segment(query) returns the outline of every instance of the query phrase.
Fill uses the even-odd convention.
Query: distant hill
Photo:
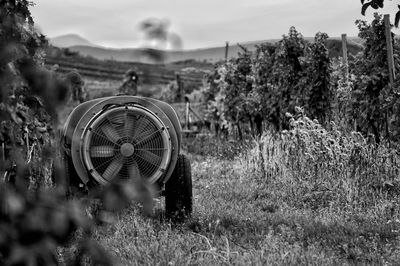
[[[55,46],[62,48],[66,48],[74,46],[85,46],[94,47],[98,46],[94,44],[82,37],[76,34],[66,34],[68,35],[57,36],[59,37],[50,38],[50,43]]]
[[[155,56],[163,59],[165,63],[177,62],[181,61],[194,60],[201,62],[205,61],[213,63],[223,60],[225,56],[225,46],[208,48],[178,51],[163,51],[152,49],[134,48],[118,49],[96,46],[78,35],[67,35],[50,40],[56,47],[56,41],[65,46],[58,46],[61,47],[67,47],[72,51],[78,52],[82,55],[96,58],[102,60],[112,60],[128,62],[155,63],[153,59]],[[329,38],[327,44],[330,57],[336,57],[341,55],[341,38]],[[348,37],[348,49],[349,53],[354,54],[361,52],[363,48],[361,39],[357,37]],[[267,42],[273,44],[279,41],[281,39],[268,39],[270,40],[257,41],[242,43],[240,45],[250,50],[255,50],[255,46]],[[233,44],[229,46],[228,58],[236,57],[241,48],[236,44]],[[313,42],[315,38],[305,37],[307,41]],[[73,45],[66,46],[68,43]]]

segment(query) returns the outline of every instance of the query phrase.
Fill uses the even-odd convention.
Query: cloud
[[[140,30],[142,31],[144,38],[143,42],[143,46],[151,48],[167,50],[178,50],[182,49],[182,41],[178,34],[171,32],[169,28],[170,26],[170,21],[166,19],[148,18],[140,23]]]
[[[32,10],[35,20],[47,36],[54,36],[69,33],[77,33],[93,42],[108,46],[123,47],[137,46],[143,40],[139,25],[141,21],[149,18],[166,19],[170,21],[168,30],[180,36],[185,44],[185,48],[195,48],[207,46],[224,45],[225,41],[248,41],[272,38],[278,38],[282,35],[287,33],[289,27],[293,25],[306,36],[312,36],[318,31],[326,31],[331,37],[344,33],[351,35],[358,34],[353,22],[358,18],[372,19],[372,10],[368,10],[366,18],[360,15],[361,5],[359,1],[341,0],[308,0],[304,1],[292,0],[229,0],[116,0],[110,1],[82,0],[40,0]],[[382,12],[389,12],[397,8],[392,1],[388,1],[386,9]]]

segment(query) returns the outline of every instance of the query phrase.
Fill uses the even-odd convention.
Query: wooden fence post
[[[225,48],[225,61],[228,61],[228,57],[229,47],[229,43],[227,40]]]
[[[389,74],[390,86],[393,87],[395,76],[394,59],[393,52],[392,37],[391,33],[390,16],[389,14],[385,14],[384,17],[385,31],[387,47],[387,51],[388,63]]]
[[[188,97],[185,97],[185,103],[186,101],[185,108],[185,124],[184,128],[188,130],[190,130],[190,101]]]
[[[386,38],[387,56],[388,65],[389,77],[389,85],[392,90],[393,88],[395,77],[395,72],[394,61],[393,48],[392,37],[390,21],[390,17],[389,13],[384,15],[385,33]],[[389,129],[389,110],[386,110],[386,137],[389,137],[390,132]],[[393,110],[391,110],[391,113],[393,113]]]
[[[346,70],[345,68],[346,74],[345,72],[346,77],[345,77],[347,82],[349,74],[348,61],[348,57],[347,40],[347,36],[346,34],[342,34],[342,44],[343,60],[344,65],[345,63]]]
[[[180,74],[176,74],[176,80],[178,88],[177,95],[178,102],[182,102],[183,101],[184,91],[183,84],[181,79]]]

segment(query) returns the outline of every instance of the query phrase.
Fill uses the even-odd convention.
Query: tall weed
[[[365,138],[358,132],[345,133],[339,130],[335,124],[331,122],[331,129],[327,129],[321,126],[317,120],[312,120],[304,115],[301,108],[297,108],[297,115],[287,114],[290,121],[290,129],[278,134],[267,132],[259,139],[254,142],[254,147],[242,155],[243,172],[254,172],[260,183],[275,186],[279,189],[284,191],[285,196],[297,205],[303,205],[315,208],[331,206],[361,206],[365,207],[373,205],[377,200],[382,199],[388,200],[396,198],[400,192],[400,179],[399,175],[400,163],[400,158],[396,144],[391,143],[384,143],[376,144],[373,138]]]

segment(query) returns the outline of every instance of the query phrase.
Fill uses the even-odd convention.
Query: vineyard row
[[[122,80],[124,74],[130,67],[130,65],[126,64],[117,67],[115,66],[105,67],[100,65],[88,64],[77,62],[69,62],[65,60],[47,58],[46,61],[46,65],[51,66],[58,65],[56,71],[62,73],[67,73],[71,71],[76,70],[83,76],[100,79],[111,80]],[[189,83],[198,86],[202,85],[204,76],[204,73],[192,72],[190,73],[170,70],[160,66],[145,65],[140,68],[137,67],[140,77],[141,82],[145,84],[167,84],[176,79],[177,73],[180,77],[181,81],[185,84]]]

